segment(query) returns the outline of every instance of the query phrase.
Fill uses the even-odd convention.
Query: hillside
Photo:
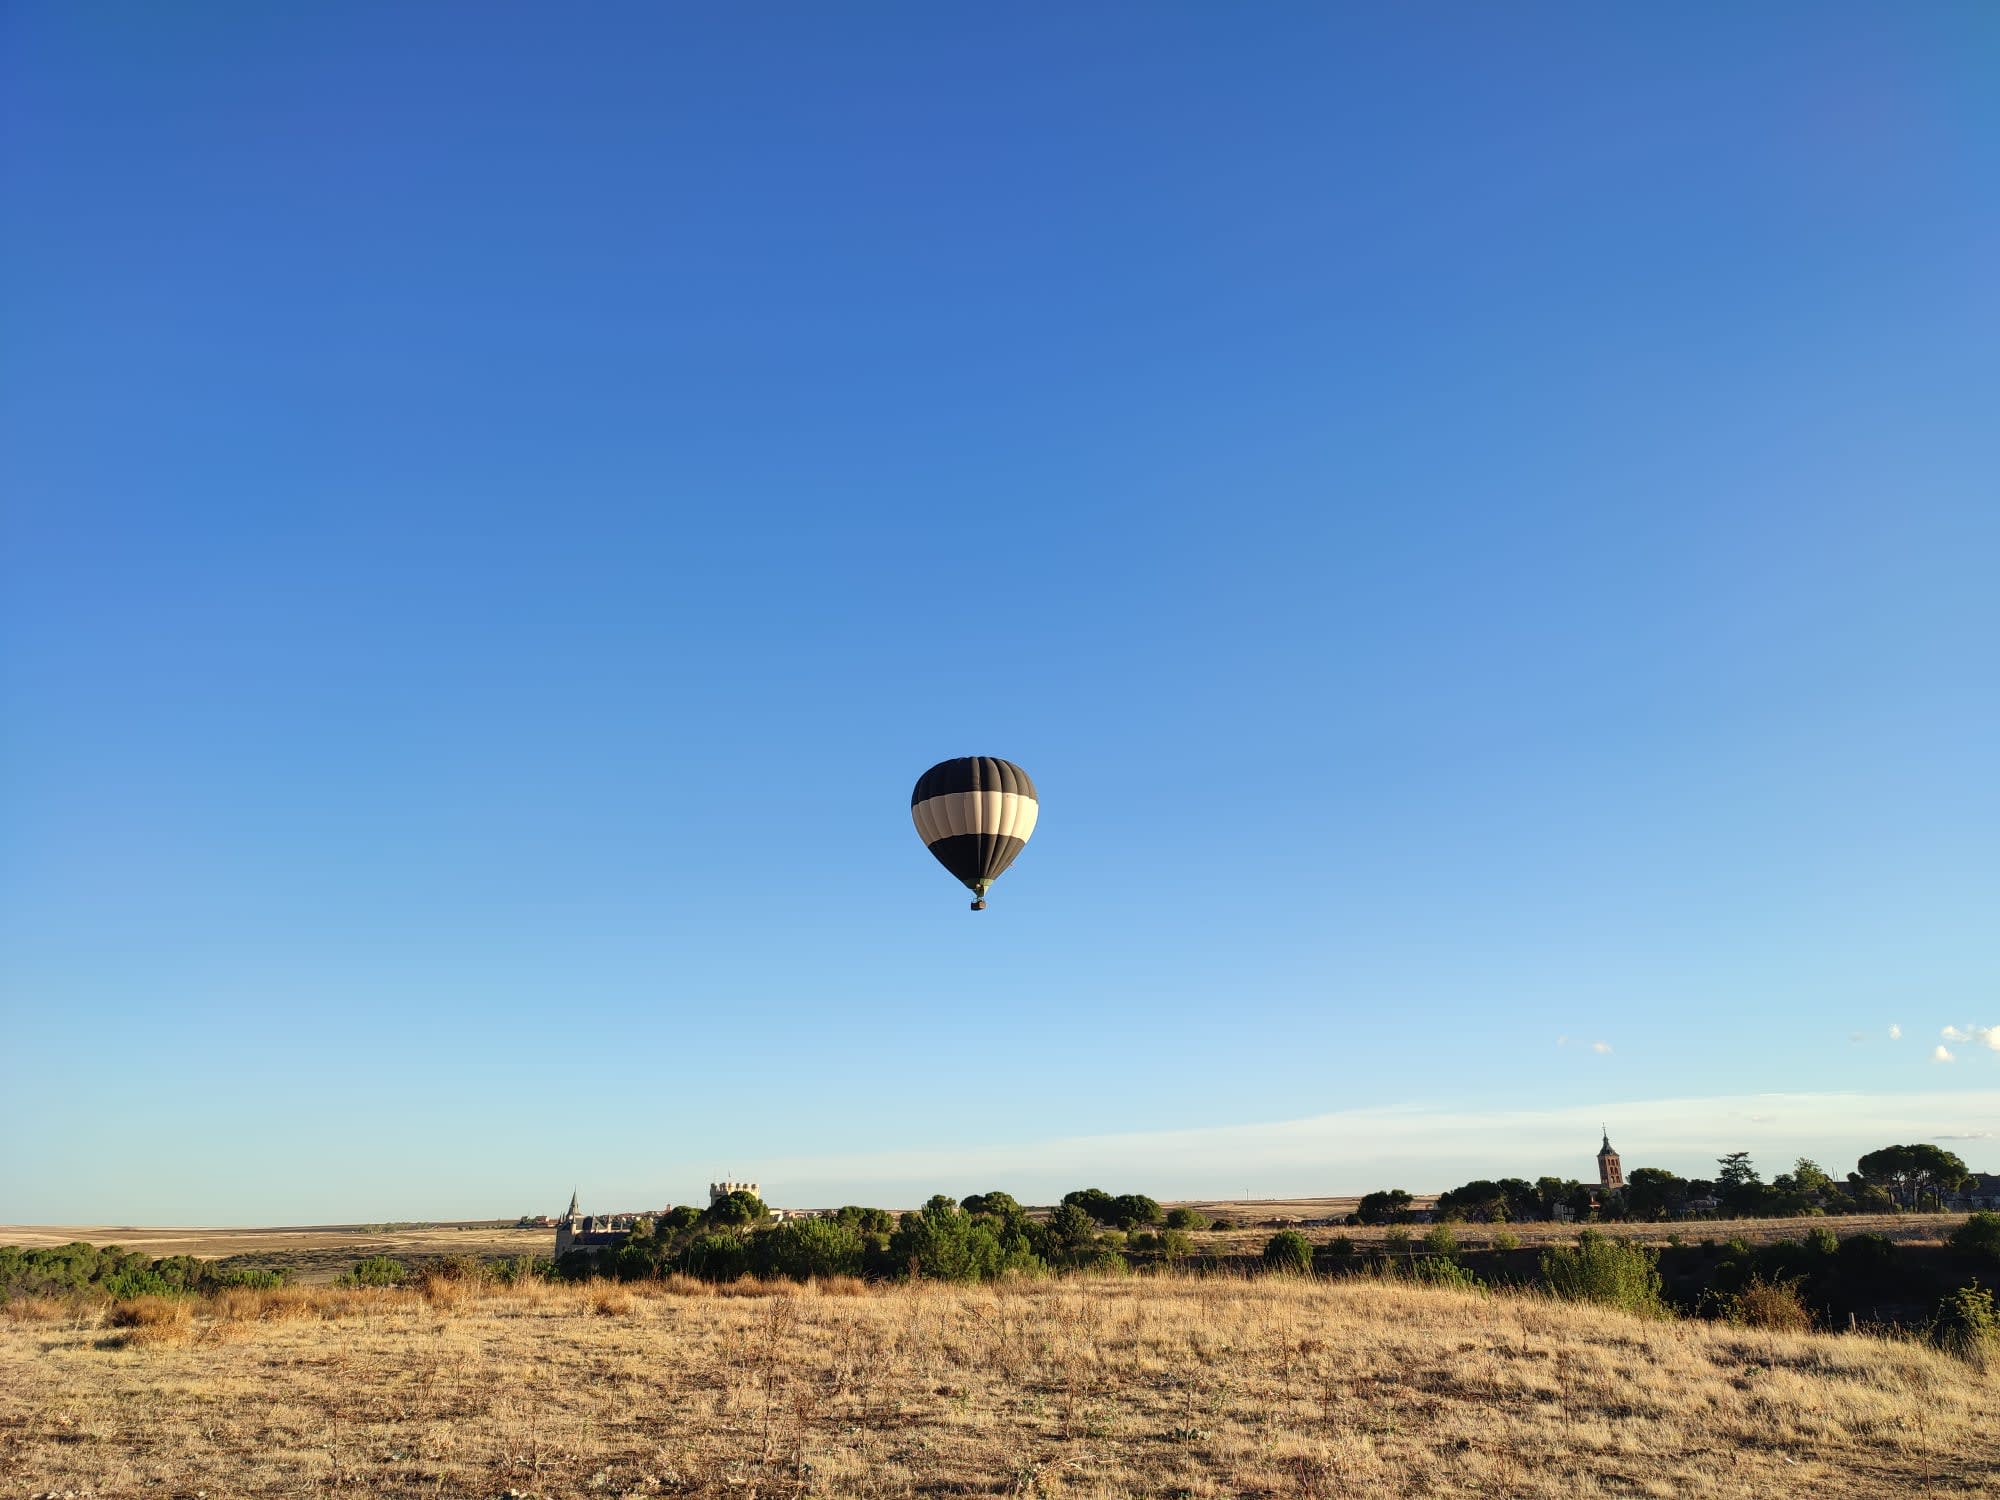
[[[0,1327],[0,1488],[9,1494],[176,1495],[346,1490],[377,1495],[911,1495],[1185,1496],[1582,1495],[1731,1496],[1996,1492],[2000,1391],[1990,1377],[1918,1344],[1855,1336],[1774,1335],[1693,1322],[1653,1323],[1530,1297],[1489,1297],[1379,1283],[1160,1277],[949,1287],[609,1285],[359,1292],[310,1289],[221,1293],[186,1323],[166,1304],[156,1325],[123,1330],[50,1302],[15,1302]]]

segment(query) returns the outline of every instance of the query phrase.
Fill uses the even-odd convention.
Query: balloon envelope
[[[913,822],[928,848],[952,875],[982,898],[992,882],[1010,866],[1034,830],[1038,815],[1037,789],[1025,771],[1011,762],[989,757],[962,757],[938,763],[919,778],[910,799]]]

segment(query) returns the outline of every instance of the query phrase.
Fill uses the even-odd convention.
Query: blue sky
[[[440,1217],[685,1200],[723,1173],[759,1177],[781,1203],[1099,1184],[1168,1196],[1444,1187],[1489,1170],[1587,1175],[1601,1118],[1632,1165],[1698,1170],[1737,1140],[1770,1170],[1903,1139],[1952,1139],[1974,1167],[2000,1159],[2000,566],[2000,20],[1989,7],[1389,8],[1166,6],[602,6],[13,6],[0,39],[0,485],[4,498],[0,1221],[239,1222]],[[1044,798],[1036,839],[977,917],[908,824],[908,786],[933,760],[971,752],[1020,761]]]

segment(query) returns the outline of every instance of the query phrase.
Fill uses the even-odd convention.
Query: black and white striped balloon
[[[941,762],[920,776],[912,793],[911,809],[916,828],[933,855],[955,877],[975,893],[974,910],[984,909],[986,889],[1010,866],[1034,830],[1039,813],[1035,786],[1026,772],[1011,762],[989,757],[962,757]]]

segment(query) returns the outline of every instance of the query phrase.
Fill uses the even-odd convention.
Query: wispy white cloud
[[[928,1147],[768,1159],[755,1164],[774,1201],[789,1206],[872,1200],[903,1207],[937,1191],[971,1192],[998,1186],[1038,1202],[1085,1184],[1173,1197],[1349,1193],[1391,1185],[1431,1191],[1483,1176],[1591,1176],[1600,1122],[1606,1121],[1628,1165],[1658,1165],[1689,1175],[1713,1176],[1713,1160],[1730,1151],[1751,1149],[1759,1162],[1778,1167],[1802,1154],[1835,1166],[1892,1142],[1945,1139],[1985,1140],[2000,1128],[2000,1104],[1991,1090],[1932,1090],[1923,1092],[1754,1095],[1626,1101],[1596,1098],[1564,1107],[1473,1111],[1445,1103],[1347,1109],[1307,1119],[948,1148]]]
[[[1892,1041],[1901,1039],[1903,1035],[1902,1027],[1898,1024],[1891,1024],[1888,1028],[1888,1036]]]
[[[1941,1044],[1934,1048],[1932,1055],[1932,1062],[1937,1063],[1947,1064],[1955,1062],[1955,1055]]]
[[[2000,1051],[2000,1026],[1983,1027],[1979,1026],[1960,1027],[1955,1025],[1946,1025],[1940,1033],[1947,1042],[1958,1043],[1975,1043],[1996,1051]]]
[[[1591,1052],[1601,1055],[1609,1055],[1614,1051],[1610,1043],[1600,1040],[1591,1042]]]

